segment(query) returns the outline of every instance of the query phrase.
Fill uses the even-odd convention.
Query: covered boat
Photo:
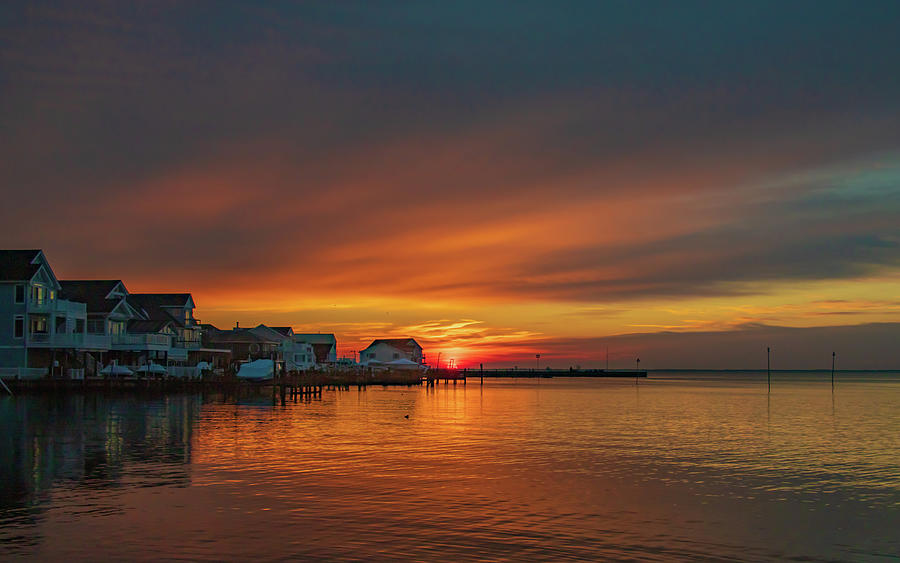
[[[159,364],[155,363],[140,365],[137,370],[140,373],[146,373],[156,375],[163,375],[167,374],[167,369],[163,366]]]
[[[273,371],[274,362],[270,359],[259,359],[241,365],[237,374],[238,379],[255,380],[273,379]]]
[[[133,375],[133,372],[129,368],[115,364],[110,364],[103,368],[99,373],[106,375],[129,376]]]

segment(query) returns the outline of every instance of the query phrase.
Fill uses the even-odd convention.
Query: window
[[[67,318],[63,316],[56,316],[55,319],[55,329],[54,329],[56,333],[63,333],[67,332],[66,327],[67,329]]]
[[[30,332],[33,334],[45,334],[48,332],[47,321],[46,317],[31,317],[30,321]]]
[[[14,338],[23,338],[24,334],[24,319],[21,315],[14,318]]]
[[[85,323],[84,319],[76,319],[75,324],[75,333],[80,334],[84,333],[85,327]]]
[[[25,299],[25,286],[21,284],[15,286],[15,303],[24,303]]]
[[[87,328],[88,333],[95,334],[105,334],[105,321],[102,319],[88,319]]]
[[[367,358],[369,359],[373,359],[375,358],[375,354],[374,352],[371,352],[367,353]]]
[[[394,360],[399,359],[399,353],[395,353],[394,352],[393,357]]]
[[[34,303],[40,305],[44,304],[46,297],[46,289],[42,286],[36,285],[32,287],[32,299]]]

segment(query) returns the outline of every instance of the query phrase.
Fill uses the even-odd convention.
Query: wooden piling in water
[[[835,360],[836,354],[833,350],[832,354],[832,358],[831,379],[831,383],[832,391],[834,391],[834,387],[835,383],[834,379],[835,371]]]

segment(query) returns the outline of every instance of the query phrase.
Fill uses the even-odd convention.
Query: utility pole
[[[768,389],[770,392],[771,388],[771,375],[770,352],[770,347],[767,347],[767,379]]]

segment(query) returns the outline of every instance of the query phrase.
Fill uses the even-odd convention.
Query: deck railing
[[[15,367],[11,368],[0,368],[0,378],[9,379],[39,379],[48,375],[48,368],[32,368]]]
[[[164,334],[118,334],[112,336],[112,345],[115,347],[134,347],[141,348],[146,346],[161,347],[171,347],[172,337]]]
[[[57,348],[74,348],[107,349],[110,347],[110,338],[105,335],[101,335],[78,333],[28,333],[28,347]]]

